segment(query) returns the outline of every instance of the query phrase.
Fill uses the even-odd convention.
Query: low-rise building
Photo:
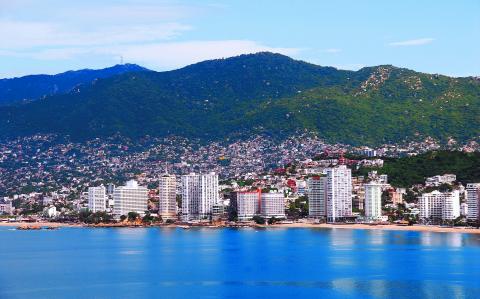
[[[0,216],[1,214],[5,214],[9,215],[12,214],[13,210],[12,202],[10,201],[0,200]]]
[[[427,178],[425,184],[428,187],[432,187],[439,186],[443,184],[453,184],[456,180],[456,175],[454,174],[445,174],[443,175],[438,175],[431,177]]]

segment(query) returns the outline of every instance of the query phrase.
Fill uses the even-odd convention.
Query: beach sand
[[[288,224],[279,224],[260,226],[251,225],[252,227],[273,228],[308,228],[331,229],[353,229],[376,230],[414,231],[427,232],[461,233],[480,234],[480,229],[460,227],[446,227],[422,225],[402,226],[393,224],[389,225],[379,225],[357,224],[324,224],[302,223],[290,223]],[[93,227],[87,225],[50,222],[24,223],[12,222],[4,223],[6,222],[0,222],[0,226],[7,227],[33,226],[48,227]],[[184,225],[177,225],[173,224],[166,226],[162,225],[140,226],[141,227],[184,227]],[[204,226],[210,228],[216,228],[216,226]],[[117,226],[122,228],[122,225]],[[125,227],[129,227],[127,224]]]

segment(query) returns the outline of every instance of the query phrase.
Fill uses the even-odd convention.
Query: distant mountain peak
[[[74,88],[80,85],[92,82],[97,79],[107,78],[125,73],[136,72],[146,72],[150,70],[135,64],[130,64],[119,64],[109,67],[101,69],[89,69],[73,70],[53,75],[30,75],[22,77],[0,80],[0,106],[12,104],[24,101],[31,101],[51,95],[68,93]]]

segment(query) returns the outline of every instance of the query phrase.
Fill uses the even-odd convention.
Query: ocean
[[[480,298],[480,235],[474,234],[424,232],[311,228],[273,228],[265,229],[243,228],[194,228],[186,230],[179,228],[61,228],[57,230],[20,231],[7,227],[0,227],[0,299],[33,298],[232,298],[420,298]]]

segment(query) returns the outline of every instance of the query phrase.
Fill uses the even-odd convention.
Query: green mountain
[[[385,165],[381,168],[377,169],[380,174],[387,174],[389,181],[393,186],[410,187],[415,184],[423,184],[426,178],[441,174],[451,173],[457,175],[457,180],[463,184],[472,183],[480,181],[480,153],[476,152],[472,153],[467,153],[455,151],[434,151],[411,157],[393,158],[389,158],[385,159]],[[361,168],[356,175],[367,175],[368,171],[373,170],[368,168]]]
[[[21,102],[28,102],[56,94],[64,94],[69,92],[80,85],[90,83],[97,79],[106,78],[129,72],[140,72],[149,70],[134,64],[122,64],[107,68],[97,70],[87,69],[66,72],[54,75],[32,75],[16,78],[0,79],[0,105],[9,105]]]
[[[0,137],[46,133],[68,134],[74,139],[87,139],[119,133],[131,137],[177,135],[212,140],[240,137],[258,133],[268,134],[281,137],[305,130],[316,132],[328,141],[355,144],[374,144],[397,141],[418,136],[431,136],[443,140],[451,136],[461,141],[480,136],[480,82],[474,78],[456,78],[420,73],[387,65],[365,68],[358,71],[344,71],[329,67],[323,67],[292,59],[283,55],[268,53],[259,53],[224,59],[201,62],[181,69],[167,72],[142,72],[125,74],[98,80],[87,86],[83,86],[66,95],[57,95],[19,106],[0,108]]]

